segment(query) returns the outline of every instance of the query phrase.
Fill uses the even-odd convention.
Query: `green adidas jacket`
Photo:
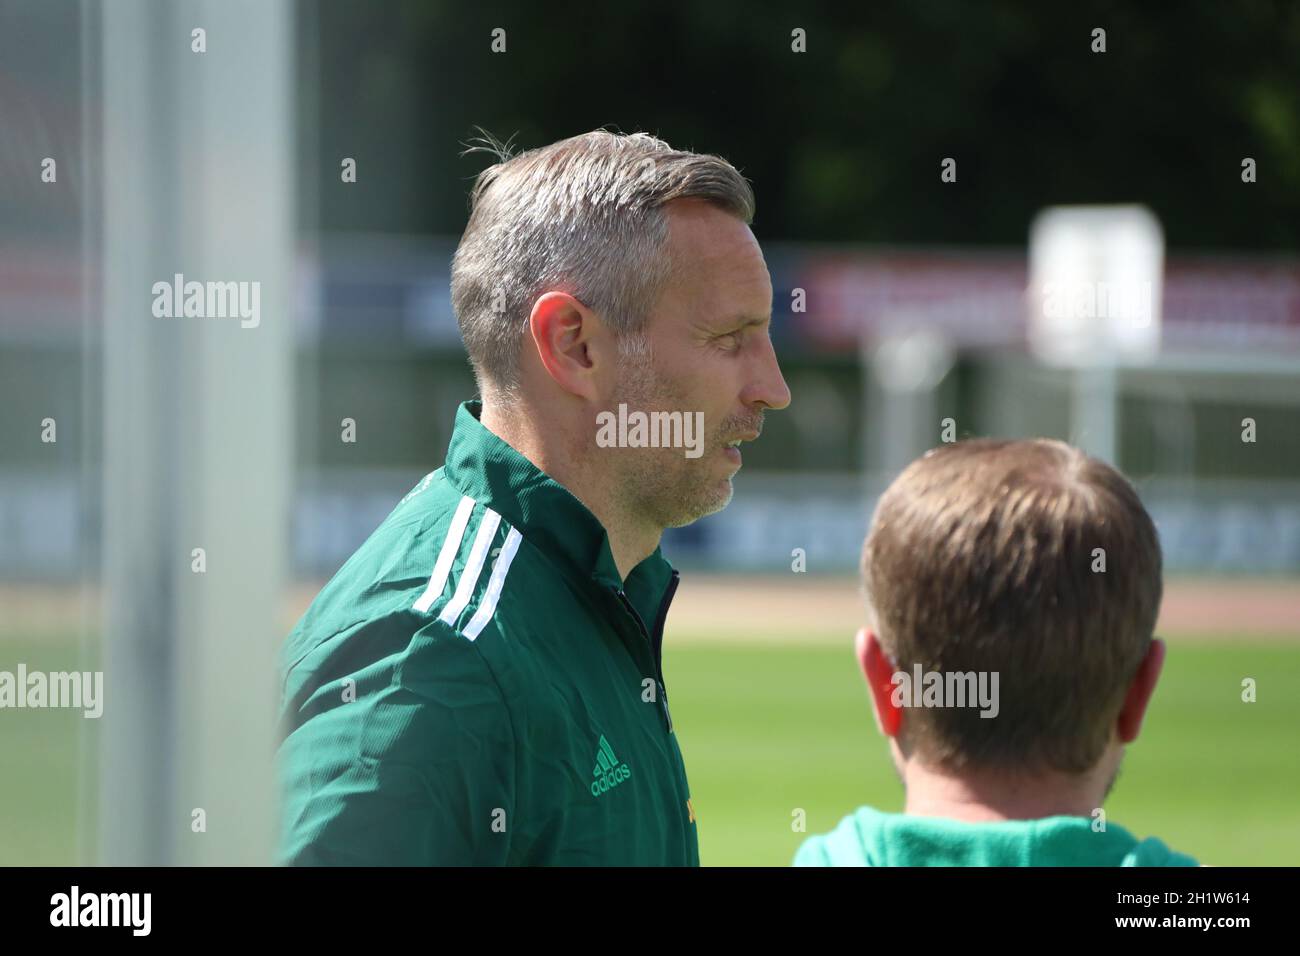
[[[698,865],[697,831],[682,757],[672,725],[661,667],[662,631],[678,575],[657,550],[621,581],[603,527],[583,504],[478,422],[479,403],[461,405],[444,466],[422,479],[323,589],[282,647],[282,740],[276,760],[282,791],[280,858],[293,864],[406,865]]]

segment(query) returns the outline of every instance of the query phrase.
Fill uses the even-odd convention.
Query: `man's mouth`
[[[739,447],[744,441],[751,441],[758,437],[758,432],[753,432],[731,439],[723,444],[723,453],[730,461],[738,467],[742,462],[742,456]]]

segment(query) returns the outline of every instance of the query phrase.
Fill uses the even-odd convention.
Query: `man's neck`
[[[547,428],[545,436],[536,424],[538,417],[521,404],[508,412],[485,399],[480,417],[480,423],[526,458],[535,466],[563,486],[590,510],[606,531],[614,561],[621,579],[625,581],[633,569],[658,548],[663,529],[645,528],[618,508],[611,479],[581,465],[589,460],[590,450],[571,430],[561,427]]]
[[[612,554],[621,579],[625,581],[634,568],[653,553],[659,545],[662,535],[662,530],[647,529],[629,531],[626,525],[620,525],[617,519],[604,516],[592,506],[588,504],[606,529]],[[586,500],[579,496],[579,500]]]
[[[1097,787],[1093,776],[1080,779],[1056,774],[1017,778],[1002,774],[965,777],[949,776],[918,764],[913,759],[903,773],[906,790],[905,813],[910,815],[945,818],[973,822],[1040,819],[1055,816],[1075,816],[1090,817],[1101,804],[1105,787]]]

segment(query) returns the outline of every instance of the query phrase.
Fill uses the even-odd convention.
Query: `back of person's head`
[[[953,773],[971,769],[1080,773],[1096,765],[1105,751],[1131,682],[1151,643],[1162,592],[1161,553],[1154,525],[1129,482],[1117,470],[1057,440],[975,440],[941,446],[909,465],[880,498],[864,551],[862,571],[871,627],[886,654],[900,672],[997,672],[1000,699],[996,716],[988,720],[972,707],[909,709],[898,741],[903,753]]]

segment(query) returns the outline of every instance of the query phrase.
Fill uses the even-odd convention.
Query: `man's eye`
[[[741,346],[742,334],[738,331],[719,336],[718,341],[724,349],[731,350],[737,349]]]

